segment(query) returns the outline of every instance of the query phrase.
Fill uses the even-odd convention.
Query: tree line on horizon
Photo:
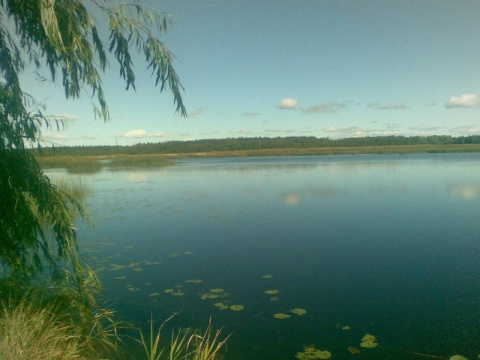
[[[447,145],[480,144],[480,135],[454,137],[447,135],[433,135],[429,136],[382,136],[338,139],[320,138],[311,136],[299,137],[279,137],[271,138],[267,137],[211,139],[180,141],[173,141],[153,143],[139,143],[134,145],[124,146],[79,146],[45,147],[40,151],[35,150],[38,156],[91,156],[119,154],[123,155],[200,153],[207,152],[285,149],[302,149],[336,147],[361,147],[380,146]]]

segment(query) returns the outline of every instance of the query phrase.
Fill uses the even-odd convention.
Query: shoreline
[[[40,163],[47,162],[51,159],[65,160],[72,159],[90,159],[94,160],[111,159],[167,158],[167,159],[184,158],[211,158],[236,157],[301,156],[336,155],[377,154],[401,154],[424,153],[462,153],[480,152],[480,144],[452,144],[448,145],[402,145],[380,146],[340,147],[300,148],[290,148],[247,150],[214,151],[202,152],[171,153],[139,154],[110,154],[84,155],[80,154],[76,155],[35,156]]]

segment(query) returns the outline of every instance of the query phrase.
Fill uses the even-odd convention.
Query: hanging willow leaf
[[[86,286],[81,275],[84,268],[79,260],[73,220],[75,214],[85,214],[81,204],[76,198],[56,187],[41,170],[31,149],[40,147],[41,126],[62,128],[66,125],[60,118],[45,116],[42,104],[38,104],[25,92],[19,80],[20,75],[30,63],[35,67],[35,80],[50,80],[63,86],[66,99],[78,98],[86,93],[91,98],[94,114],[106,121],[110,119],[106,97],[102,85],[102,77],[109,67],[109,61],[117,62],[127,89],[136,87],[132,57],[135,52],[145,59],[145,67],[151,69],[160,92],[168,88],[173,95],[175,111],[186,117],[181,94],[183,88],[173,67],[174,57],[158,38],[167,30],[170,18],[161,11],[144,6],[140,1],[129,0],[122,4],[101,0],[0,0],[0,246],[1,277],[28,277],[42,270],[46,264],[53,274],[60,274],[63,267],[73,270],[73,275],[68,277],[80,290]],[[40,75],[41,69],[46,69],[50,76]],[[99,25],[108,26],[105,32]]]

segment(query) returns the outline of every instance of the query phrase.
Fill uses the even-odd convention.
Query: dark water
[[[284,158],[210,159],[181,160],[175,166],[153,170],[126,170],[83,177],[83,182],[95,190],[88,204],[96,224],[95,230],[81,229],[80,237],[86,255],[99,271],[105,286],[104,294],[124,318],[146,326],[151,314],[160,321],[174,312],[180,312],[169,324],[173,327],[205,328],[210,316],[217,327],[225,326],[224,334],[235,331],[228,343],[227,359],[291,359],[309,343],[330,351],[336,359],[429,359],[416,353],[447,358],[457,353],[474,360],[480,352],[480,154],[432,154],[428,155],[387,155]],[[347,350],[348,346],[359,348],[360,340],[367,332],[376,336],[380,346],[352,356]],[[229,296],[202,300],[200,296],[215,288],[223,289]],[[245,308],[238,312],[213,306],[219,302],[226,306],[241,304]],[[280,320],[272,317],[279,312],[290,314],[291,318]],[[294,308],[306,309],[307,313],[301,316],[291,313]],[[264,290],[280,290],[277,295],[266,295]],[[185,295],[172,297],[166,288]],[[198,283],[189,283],[185,280],[202,280]]]

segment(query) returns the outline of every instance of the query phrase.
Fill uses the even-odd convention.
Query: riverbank
[[[378,154],[400,154],[423,153],[461,153],[480,152],[480,144],[451,144],[447,145],[405,145],[383,146],[339,147],[295,148],[289,148],[249,150],[216,151],[158,154],[146,154],[130,155],[120,154],[116,155],[106,154],[98,154],[94,156],[81,154],[74,156],[57,155],[51,156],[36,156],[43,169],[64,168],[73,173],[98,172],[105,166],[115,170],[124,167],[155,167],[172,165],[172,160],[179,158],[209,158],[232,157],[258,157],[281,156],[308,156],[333,155]]]

